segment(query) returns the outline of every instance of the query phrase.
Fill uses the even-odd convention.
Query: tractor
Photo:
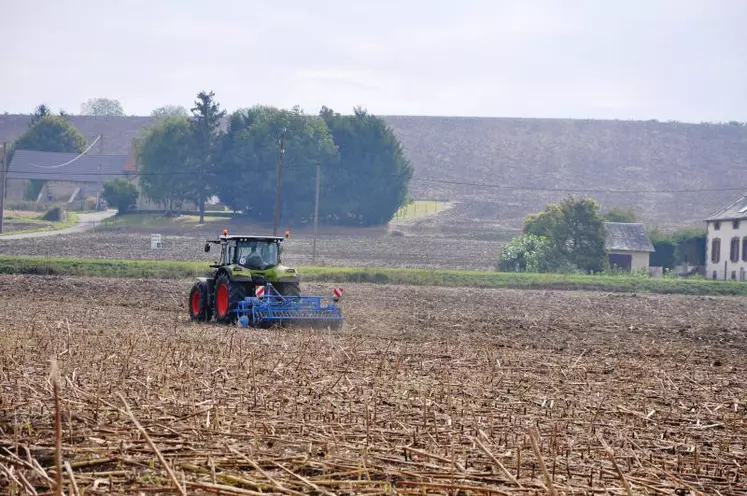
[[[208,322],[214,319],[218,323],[228,324],[237,323],[243,327],[252,326],[264,327],[287,324],[309,324],[313,327],[320,325],[338,329],[342,324],[341,308],[338,304],[341,296],[341,289],[334,289],[332,297],[316,296],[300,296],[300,276],[295,268],[287,267],[281,263],[283,236],[258,236],[229,234],[225,229],[222,236],[215,240],[206,240],[204,252],[210,252],[212,243],[221,246],[219,261],[210,265],[212,270],[207,277],[200,277],[194,284],[189,295],[189,314],[193,321]]]

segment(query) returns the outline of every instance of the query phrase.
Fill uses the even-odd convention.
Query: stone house
[[[747,195],[743,195],[706,219],[707,227],[706,268],[707,277],[714,279],[747,281]]]
[[[603,222],[606,232],[605,245],[608,255],[610,266],[615,266],[625,271],[649,269],[650,255],[655,249],[646,232],[643,224],[637,223]]]

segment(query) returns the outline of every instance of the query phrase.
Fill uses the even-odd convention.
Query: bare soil
[[[0,492],[51,491],[55,480],[55,425],[51,358],[59,368],[61,448],[66,495],[73,479],[81,494],[178,493],[177,484],[189,494],[397,493],[402,494],[544,494],[548,488],[558,494],[651,494],[745,494],[747,456],[747,302],[744,298],[675,296],[354,285],[345,286],[345,327],[335,332],[300,329],[258,330],[192,323],[187,320],[186,296],[192,281],[124,280],[61,277],[0,276]],[[324,285],[303,286],[304,293],[326,291]]]
[[[369,234],[358,236],[321,235],[317,242],[316,265],[368,267],[392,267],[491,270],[495,267],[501,243],[493,241],[487,241],[417,236],[394,236],[383,234],[373,235]],[[217,259],[217,252],[204,253],[203,248],[206,239],[215,239],[220,233],[214,230],[197,233],[163,234],[163,249],[151,250],[150,232],[92,232],[68,234],[47,238],[5,241],[0,238],[0,253],[7,255],[31,255],[35,256],[119,259],[137,259],[211,261]],[[284,262],[294,265],[312,264],[313,258],[312,236],[293,236],[285,241]]]

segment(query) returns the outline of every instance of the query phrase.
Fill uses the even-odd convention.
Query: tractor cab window
[[[228,242],[230,243],[223,245],[221,255],[220,263],[225,265],[229,265],[233,263],[235,251],[235,243]]]
[[[277,243],[260,241],[244,241],[239,244],[237,248],[237,258],[238,264],[256,270],[264,270],[278,265],[278,254]]]

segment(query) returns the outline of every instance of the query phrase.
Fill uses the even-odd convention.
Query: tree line
[[[187,202],[196,201],[202,218],[206,199],[214,195],[235,212],[240,212],[259,222],[267,222],[273,218],[278,164],[282,154],[282,201],[281,214],[284,224],[302,224],[313,219],[317,163],[322,171],[319,212],[320,221],[340,225],[377,225],[387,222],[406,200],[408,183],[412,176],[412,168],[399,141],[383,120],[357,107],[352,115],[341,115],[324,106],[318,115],[306,115],[298,106],[289,110],[266,106],[257,106],[238,110],[228,115],[215,100],[214,93],[200,92],[188,116],[180,108],[164,109],[157,125],[147,130],[137,147],[143,193],[167,210],[172,210]]]
[[[388,222],[401,205],[406,203],[407,189],[413,170],[400,142],[385,122],[361,108],[355,108],[352,115],[342,115],[326,107],[316,115],[305,114],[298,106],[289,110],[266,106],[239,109],[229,115],[216,100],[214,92],[199,92],[191,110],[173,104],[154,109],[155,124],[144,130],[136,148],[142,194],[169,212],[179,210],[186,204],[196,204],[203,223],[206,201],[215,195],[234,212],[239,212],[260,223],[269,222],[274,214],[278,163],[282,156],[283,163],[281,216],[284,224],[299,225],[313,220],[317,164],[321,170],[319,222],[341,225],[378,225]],[[62,152],[81,152],[86,146],[86,139],[66,118],[66,114],[54,115],[46,105],[40,105],[34,112],[27,131],[15,142],[15,148]],[[120,180],[105,187],[106,197],[128,199],[111,202],[122,206],[120,210],[129,210],[137,197],[132,188]],[[120,115],[118,102],[105,99],[93,99],[86,102],[87,112],[106,115]],[[43,187],[44,181],[32,181],[28,196],[34,196]]]

